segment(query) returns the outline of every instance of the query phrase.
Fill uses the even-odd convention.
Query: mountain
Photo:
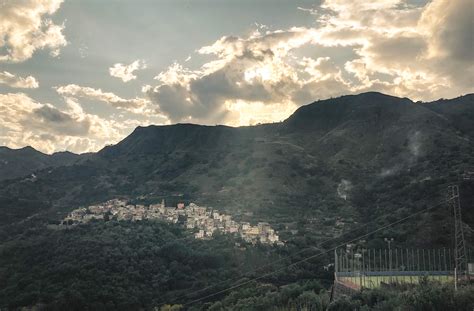
[[[0,180],[13,179],[30,175],[35,171],[47,168],[67,165],[71,164],[79,159],[79,155],[69,152],[59,152],[48,155],[38,151],[31,147],[26,147],[19,149],[11,149],[7,147],[0,147]]]
[[[188,124],[140,127],[119,143],[67,165],[35,170],[35,178],[19,178],[0,181],[0,285],[0,307],[13,309],[45,303],[51,309],[151,309],[164,303],[184,303],[232,285],[231,280],[261,276],[251,269],[273,263],[262,270],[280,272],[251,283],[240,291],[219,294],[188,310],[206,309],[211,303],[224,298],[232,304],[258,303],[247,299],[249,293],[259,293],[269,299],[274,296],[295,297],[306,290],[319,291],[331,282],[331,272],[322,268],[332,261],[330,247],[401,219],[408,219],[358,242],[362,248],[386,248],[384,237],[393,237],[397,248],[416,247],[430,249],[452,246],[452,213],[443,202],[448,184],[459,183],[466,241],[472,248],[474,221],[474,183],[461,180],[461,174],[474,166],[474,145],[470,120],[474,103],[474,95],[426,103],[371,92],[318,101],[301,107],[284,122],[245,127],[207,126]],[[75,208],[121,196],[142,203],[166,201],[168,206],[181,202],[193,202],[214,208],[233,216],[238,221],[269,222],[285,243],[285,247],[246,246],[240,240],[220,235],[209,241],[187,240],[187,233],[179,228],[155,222],[95,222],[69,230],[54,229],[54,224]],[[288,266],[320,250],[328,251],[325,255],[281,271],[281,266]]]
[[[442,184],[456,179],[463,170],[474,165],[473,148],[468,122],[463,111],[472,111],[473,96],[469,95],[447,101],[443,100],[431,103],[415,103],[408,99],[372,92],[318,101],[299,108],[285,122],[246,127],[206,126],[187,124],[140,127],[118,144],[107,147],[76,164],[39,171],[34,182],[15,180],[4,182],[0,195],[9,202],[3,205],[16,204],[16,210],[10,214],[17,221],[34,211],[41,212],[38,208],[23,208],[20,200],[36,206],[51,206],[45,211],[57,211],[64,213],[82,204],[87,204],[119,196],[144,196],[150,200],[167,199],[172,203],[178,200],[191,200],[236,212],[251,211],[263,219],[270,213],[276,218],[290,222],[291,215],[336,216],[342,213],[349,219],[381,214],[390,208],[409,210],[443,197]],[[430,197],[415,197],[434,191]],[[456,107],[456,112],[445,107]],[[3,223],[13,220],[5,217]]]
[[[450,121],[452,126],[459,130],[462,134],[468,135],[472,138],[474,138],[474,104],[473,106],[474,98],[474,94],[468,94],[457,98],[449,100],[443,99],[433,102],[426,104],[426,107],[442,116],[446,118]]]

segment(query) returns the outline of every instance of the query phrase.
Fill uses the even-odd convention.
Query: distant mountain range
[[[43,153],[29,146],[19,149],[13,149],[0,146],[0,180],[13,179],[31,174],[35,171],[47,168],[68,165],[73,163],[81,157],[79,155],[69,152],[59,152],[49,155]]]
[[[0,208],[8,213],[0,222],[5,225],[39,213],[47,219],[64,214],[80,205],[102,201],[119,196],[140,197],[147,199],[190,200],[236,211],[251,211],[264,220],[270,213],[275,220],[308,215],[330,216],[341,215],[346,218],[362,220],[389,212],[393,215],[402,214],[433,203],[443,197],[443,184],[456,180],[462,171],[474,166],[474,94],[453,99],[422,103],[373,92],[318,101],[299,108],[286,120],[280,123],[235,128],[226,126],[205,126],[190,124],[140,127],[118,144],[106,147],[97,153],[82,155],[67,153],[43,154],[29,147],[17,150],[0,148]],[[417,235],[438,231],[431,239],[441,239],[442,232],[433,226],[425,226]],[[473,213],[466,216],[466,223],[474,224]],[[23,178],[33,173],[37,176],[34,181]],[[466,202],[474,200],[470,195]]]

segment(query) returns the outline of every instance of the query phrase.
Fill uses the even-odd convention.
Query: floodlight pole
[[[384,241],[388,243],[389,255],[389,267],[390,283],[392,283],[392,257],[391,248],[391,244],[394,240],[394,238],[385,238]]]
[[[454,280],[455,290],[457,290],[458,277],[464,274],[467,279],[468,277],[467,268],[467,264],[466,247],[463,230],[463,224],[461,214],[461,210],[459,188],[458,184],[448,185],[447,199],[449,208],[453,211],[454,225],[454,252],[455,266],[454,273],[455,271]],[[463,179],[468,180],[467,177]]]

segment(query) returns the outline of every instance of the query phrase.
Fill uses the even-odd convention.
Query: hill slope
[[[322,268],[331,262],[331,247],[440,203],[445,197],[446,184],[459,181],[459,175],[465,168],[474,167],[474,146],[467,118],[474,104],[472,96],[424,104],[375,92],[315,102],[303,107],[282,123],[238,128],[186,124],[140,127],[117,145],[109,147],[69,165],[35,171],[36,178],[22,178],[0,181],[0,307],[14,309],[26,306],[76,310],[91,309],[130,310],[151,309],[164,303],[186,303],[224,289],[236,280],[258,277],[257,281],[190,306],[189,310],[208,309],[214,301],[213,309],[222,309],[222,302],[246,309],[257,306],[263,310],[276,305],[286,305],[298,297],[307,302],[308,295],[318,292],[331,282],[332,273]],[[129,197],[146,203],[167,200],[168,206],[181,201],[192,201],[224,210],[238,220],[269,221],[285,243],[284,247],[250,246],[235,237],[220,235],[209,241],[195,240],[191,233],[175,226],[151,221],[132,222],[100,221],[66,230],[46,225],[56,222],[77,207],[118,196]],[[440,206],[357,242],[360,248],[386,248],[384,237],[393,237],[397,248],[419,247],[424,248],[450,247],[452,240],[452,215],[445,205]],[[460,186],[467,243],[472,247],[474,220],[474,183],[463,181]],[[323,256],[303,261],[308,256],[318,254],[320,250],[327,251]],[[263,271],[278,271],[262,278]]]
[[[284,122],[250,127],[203,126],[186,124],[140,127],[117,145],[107,147],[87,159],[72,165],[38,172],[36,181],[25,182],[20,180],[4,182],[0,195],[2,208],[8,212],[2,223],[7,224],[39,212],[47,218],[57,217],[78,206],[119,196],[144,197],[150,201],[165,198],[171,203],[181,200],[191,200],[235,213],[250,211],[255,213],[254,218],[289,224],[297,220],[312,218],[318,219],[342,217],[350,222],[388,214],[394,215],[406,213],[444,198],[443,187],[447,182],[457,180],[459,173],[474,164],[473,154],[474,146],[467,130],[462,132],[457,128],[450,109],[443,108],[443,104],[455,105],[460,110],[472,109],[473,95],[444,102],[417,104],[409,100],[376,93],[365,93],[316,102],[300,108]],[[431,238],[442,242],[443,232],[437,231]],[[428,223],[424,230],[437,230]],[[466,216],[466,221],[472,224],[472,216]],[[417,239],[406,234],[402,239]],[[428,233],[419,231],[417,235]]]
[[[26,176],[31,174],[35,171],[50,167],[54,167],[68,165],[78,160],[81,156],[70,152],[59,152],[49,155],[40,152],[31,147],[26,147],[19,149],[11,149],[7,147],[0,147],[0,180],[13,179]]]

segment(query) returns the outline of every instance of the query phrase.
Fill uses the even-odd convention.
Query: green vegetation
[[[463,284],[456,293],[452,285],[422,280],[420,284],[374,289],[367,289],[350,297],[343,296],[339,297],[334,301],[330,303],[328,291],[318,288],[317,283],[293,284],[276,289],[270,286],[264,287],[251,287],[236,290],[223,299],[210,305],[209,310],[254,310],[295,311],[347,311],[380,310],[391,311],[402,310],[451,311],[470,311],[474,306],[474,285]]]
[[[34,179],[18,178],[0,182],[0,308],[16,309],[25,306],[43,306],[52,310],[117,310],[151,309],[157,306],[173,310],[183,307],[192,309],[267,310],[273,306],[279,310],[318,310],[328,305],[327,292],[333,275],[322,267],[332,262],[331,253],[280,271],[282,267],[425,209],[444,200],[446,184],[459,181],[460,172],[474,166],[473,95],[431,104],[415,104],[408,100],[375,93],[368,93],[318,102],[301,108],[285,122],[251,127],[233,128],[221,126],[212,127],[184,124],[138,128],[118,145],[106,147],[98,153],[80,157],[74,164],[45,169],[38,164]],[[238,246],[239,239],[221,235],[211,241],[195,241],[179,228],[155,222],[98,222],[67,230],[48,229],[75,208],[124,196],[143,203],[158,203],[164,198],[169,205],[193,202],[230,214],[238,221],[268,221],[286,243],[284,248]],[[394,237],[396,247],[438,248],[452,245],[452,212],[440,205],[428,213],[422,213],[394,227],[387,228],[359,243],[362,248],[385,248],[384,237]],[[406,296],[411,292],[423,295],[422,287],[388,294],[383,290],[368,291],[332,305],[337,310],[377,308],[386,310],[383,304],[419,303]],[[226,288],[237,280],[248,280],[274,270],[279,271],[238,288],[206,299],[189,307],[186,303]],[[448,309],[458,303],[469,306],[471,301],[461,294],[469,288],[454,294],[435,284],[430,288],[451,303]],[[474,201],[474,183],[465,181],[460,184],[461,204],[472,207]],[[474,213],[462,214],[466,226],[474,227]],[[468,248],[474,245],[472,232],[466,229]],[[379,304],[367,300],[370,293]]]
[[[94,222],[69,229],[49,229],[43,228],[29,229],[16,239],[3,244],[0,250],[0,308],[14,309],[25,306],[43,306],[53,310],[118,310],[134,310],[144,308],[148,309],[166,304],[182,304],[225,288],[238,280],[254,277],[264,273],[290,264],[292,259],[285,259],[294,248],[276,248],[260,245],[247,247],[240,241],[223,235],[208,241],[196,240],[180,228],[159,222],[145,221],[136,223],[111,221],[106,222]],[[315,260],[289,270],[285,270],[260,280],[255,286],[276,288],[283,284],[319,279],[328,287],[331,281],[331,274],[323,271],[321,261]],[[321,282],[303,287],[322,289]],[[224,296],[215,296],[202,303],[218,300]],[[258,267],[265,267],[257,272],[251,272]]]
[[[373,289],[364,291],[349,298],[344,298],[336,301],[330,305],[329,310],[333,311],[370,310],[410,310],[443,311],[454,310],[459,311],[464,310],[469,311],[474,308],[474,285],[461,285],[456,293],[452,284],[433,282],[425,280],[418,285],[409,285],[397,287]]]

